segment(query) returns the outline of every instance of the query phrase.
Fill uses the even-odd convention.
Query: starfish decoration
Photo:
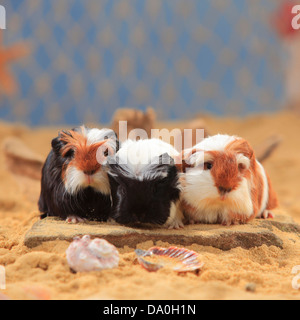
[[[10,96],[16,93],[18,89],[17,83],[10,69],[10,64],[14,61],[19,59],[29,54],[30,50],[29,46],[25,43],[20,42],[13,45],[9,47],[3,47],[3,31],[0,31],[0,93]]]

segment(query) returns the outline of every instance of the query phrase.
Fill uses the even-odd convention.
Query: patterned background
[[[209,112],[221,115],[236,114],[241,115],[262,111],[273,111],[281,107],[283,99],[283,85],[282,48],[270,24],[270,14],[278,2],[273,0],[52,0],[11,0],[2,2],[7,11],[7,29],[3,31],[5,47],[24,39],[32,45],[32,54],[12,66],[19,83],[19,92],[12,97],[0,96],[0,119],[12,121],[21,121],[31,125],[65,124],[76,124],[91,120],[105,123],[110,122],[113,112],[120,107],[131,107],[144,109],[149,105],[153,106],[162,118],[187,118],[198,112]]]

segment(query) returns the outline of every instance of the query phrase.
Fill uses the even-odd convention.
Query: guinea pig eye
[[[246,167],[243,163],[239,163],[238,166],[239,171],[242,172],[246,169]]]
[[[66,158],[70,158],[74,156],[74,150],[70,149],[65,155]]]
[[[213,163],[209,162],[205,162],[204,165],[204,170],[211,170],[213,166]]]

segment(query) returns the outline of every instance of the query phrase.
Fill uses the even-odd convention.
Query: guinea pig
[[[269,210],[276,208],[278,204],[277,196],[272,187],[270,180],[263,167],[256,159],[253,149],[246,140],[239,137],[219,134],[204,139],[189,151],[185,151],[183,157],[183,162],[181,168],[184,173],[181,206],[187,219],[192,223],[220,223],[224,225],[241,224],[246,223],[256,217],[268,218],[273,216]]]
[[[56,216],[66,220],[67,222],[72,223],[82,222],[86,220],[106,221],[110,213],[111,205],[110,185],[107,173],[103,167],[106,162],[106,158],[108,154],[112,155],[119,149],[119,143],[114,132],[109,129],[101,129],[94,128],[92,129],[82,126],[69,131],[60,131],[57,137],[52,140],[52,149],[49,154],[42,169],[41,190],[38,206],[41,213],[41,218],[48,216]]]
[[[178,177],[178,172],[174,160],[178,153],[171,145],[158,139],[146,139],[137,141],[131,140],[124,142],[116,155],[108,160],[109,166],[108,172],[111,188],[113,202],[113,206],[111,218],[118,223],[126,225],[134,225],[153,224],[169,228],[179,228],[183,227],[182,219],[183,215],[179,209],[180,189],[180,185]]]

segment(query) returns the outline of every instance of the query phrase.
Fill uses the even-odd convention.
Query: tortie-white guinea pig
[[[171,145],[158,139],[146,139],[137,141],[129,140],[123,143],[115,158],[109,160],[109,168],[108,172],[111,185],[113,204],[111,217],[118,223],[127,225],[130,224],[154,224],[169,228],[178,228],[183,227],[182,219],[183,215],[179,209],[180,191],[181,192],[178,174],[174,159],[179,154]]]
[[[49,216],[57,216],[69,222],[74,223],[83,221],[84,219],[102,221],[106,221],[110,213],[111,207],[110,187],[107,173],[103,167],[106,161],[106,153],[113,154],[118,150],[119,143],[114,132],[109,129],[99,129],[95,128],[91,129],[81,126],[68,131],[60,131],[58,136],[52,140],[52,149],[49,154],[42,170],[41,191],[40,198],[38,203],[42,218]]]
[[[246,223],[256,217],[260,217],[265,218],[272,217],[272,213],[268,211],[278,206],[277,196],[271,185],[270,180],[263,167],[256,159],[253,149],[246,140],[235,136],[221,135],[220,134],[206,138],[190,150],[185,152],[184,160],[182,164],[183,178],[183,188],[181,206],[187,218],[190,222],[219,223],[226,225]]]

